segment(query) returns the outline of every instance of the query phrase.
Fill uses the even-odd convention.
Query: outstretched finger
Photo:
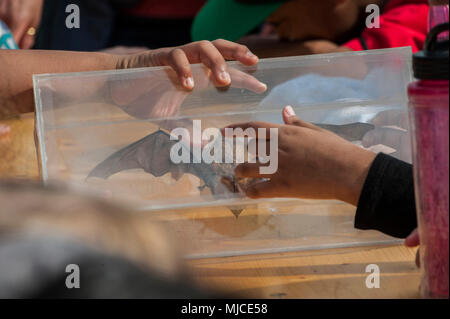
[[[231,79],[231,86],[235,88],[243,88],[259,94],[264,93],[267,89],[267,85],[261,82],[253,76],[233,68],[229,68]]]
[[[238,44],[227,40],[222,39],[218,39],[212,42],[212,43],[225,58],[229,60],[236,60],[244,64],[249,66],[257,64],[259,60],[257,56],[250,51],[245,45]]]
[[[167,64],[172,67],[177,74],[180,82],[185,89],[192,90],[194,87],[194,80],[192,75],[191,68],[189,61],[185,53],[182,49],[176,48],[169,53],[167,59]]]

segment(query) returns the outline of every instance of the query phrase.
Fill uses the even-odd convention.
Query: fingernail
[[[184,86],[189,89],[195,88],[194,87],[194,81],[192,77],[188,77],[186,78],[185,78],[184,82]]]
[[[231,82],[231,78],[228,72],[224,71],[223,71],[219,74],[219,78],[225,83],[227,83]]]
[[[296,114],[293,108],[291,107],[293,106],[286,106],[285,111],[287,116],[290,117],[296,116]]]
[[[260,91],[264,92],[267,91],[267,85],[264,83],[260,82],[261,84],[261,88],[262,90]]]

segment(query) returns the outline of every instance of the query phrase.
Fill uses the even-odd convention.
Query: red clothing
[[[367,49],[379,49],[408,46],[412,47],[413,53],[422,50],[428,30],[428,13],[429,11],[428,0],[391,0],[385,7],[380,17],[380,28],[365,29],[361,35],[367,45]],[[362,39],[356,38],[343,45],[357,51],[364,50]]]
[[[165,19],[183,19],[194,18],[206,1],[204,0],[141,0],[137,5],[127,11],[127,14],[135,16],[152,18]]]

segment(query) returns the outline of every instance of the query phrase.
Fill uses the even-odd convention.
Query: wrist
[[[146,51],[142,53],[129,54],[125,55],[114,55],[116,69],[126,69],[146,67],[156,66],[160,65],[156,59],[157,54],[155,54],[156,51]]]
[[[127,69],[128,67],[128,61],[129,57],[125,55],[117,55],[113,54],[115,55],[111,55],[112,60],[114,65],[114,69],[120,70],[123,69]]]
[[[79,63],[79,69],[82,70],[112,70],[116,69],[119,61],[119,57],[115,55],[107,53],[99,52],[93,53],[84,53],[84,59],[80,59],[82,62]],[[83,65],[83,60],[84,62],[87,65]]]
[[[363,188],[371,166],[377,154],[374,153],[355,146],[353,150],[344,158],[344,162],[341,166],[340,173],[337,180],[341,181],[336,189],[336,198],[347,203],[357,206]]]

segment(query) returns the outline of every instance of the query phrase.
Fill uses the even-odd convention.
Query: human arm
[[[376,229],[393,236],[400,237],[407,237],[417,225],[415,207],[412,169],[410,165],[385,155],[376,155],[349,142],[332,133],[297,118],[292,108],[288,107],[283,110],[283,117],[286,125],[275,125],[267,123],[247,123],[234,125],[230,128],[278,128],[278,171],[271,175],[261,175],[259,171],[261,164],[244,163],[237,167],[235,173],[237,177],[267,178],[267,180],[250,186],[246,191],[249,198],[262,198],[279,197],[341,200],[358,207],[355,219],[355,227],[362,229]]]
[[[23,49],[29,49],[33,46],[35,33],[40,24],[43,5],[43,0],[0,0],[0,20],[3,20],[8,26],[10,28],[14,38],[19,47]]]
[[[211,72],[211,79],[216,86],[228,86],[231,81],[229,71],[225,59],[237,60],[246,65],[255,65],[259,59],[244,46],[223,40],[217,40],[212,42],[204,41],[191,43],[180,47],[159,49],[132,55],[115,55],[104,53],[70,52],[62,51],[0,51],[0,67],[4,76],[0,77],[0,116],[17,113],[29,112],[34,111],[32,75],[44,73],[61,73],[106,70],[169,65],[176,71],[179,81],[186,90],[192,90],[195,84],[192,77],[190,63],[203,63]],[[262,91],[264,85],[258,82]]]

